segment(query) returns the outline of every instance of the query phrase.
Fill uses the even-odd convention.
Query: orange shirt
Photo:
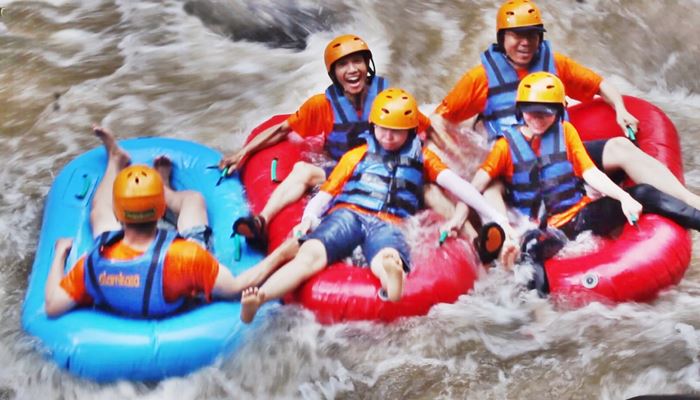
[[[334,118],[332,106],[330,102],[324,94],[317,94],[308,99],[295,113],[290,115],[287,122],[293,130],[303,137],[315,136],[321,134],[325,137],[332,131],[333,127]],[[431,124],[430,119],[426,116],[419,112],[419,121],[418,132],[424,132]]]
[[[452,123],[459,123],[484,111],[488,94],[488,80],[485,68],[480,64],[466,73],[448,94],[437,108],[435,112]],[[580,101],[586,101],[592,99],[594,95],[598,93],[602,77],[586,67],[563,55],[555,52],[554,59],[557,75],[564,84],[567,96]],[[516,69],[520,79],[524,78],[529,72],[524,69]]]
[[[190,296],[202,292],[209,300],[219,269],[219,264],[214,256],[197,243],[183,239],[176,239],[168,249],[165,257],[163,271],[163,288],[166,301],[173,302],[184,296]],[[83,256],[60,282],[60,286],[68,293],[75,302],[81,305],[92,305],[93,300],[86,290],[84,276],[85,270],[84,266],[85,256]],[[120,241],[102,250],[104,257],[114,260],[127,260],[135,258],[143,254]]]
[[[512,182],[513,170],[513,162],[508,141],[504,137],[500,137],[495,143],[491,151],[483,163],[481,167],[492,179],[503,177],[508,182]],[[571,162],[576,176],[581,177],[585,171],[595,166],[585,148],[575,127],[570,122],[564,122],[564,135],[566,144],[567,156]],[[559,227],[563,225],[576,215],[581,208],[590,202],[589,198],[584,196],[584,200],[580,203],[574,206],[565,212],[551,216],[548,220],[548,224],[555,227]],[[537,136],[532,139],[530,144],[535,154],[539,154],[541,140],[541,136]]]
[[[322,185],[320,189],[334,196],[340,194],[345,184],[351,177],[355,168],[360,162],[369,148],[366,144],[357,147],[344,154],[328,178]],[[426,147],[423,147],[423,155],[424,179],[428,182],[435,182],[439,174],[448,168],[437,155]],[[392,214],[369,211],[355,205],[342,203],[334,207],[331,211],[338,208],[343,207],[367,214],[375,215],[379,218],[388,222],[397,223],[402,219]]]

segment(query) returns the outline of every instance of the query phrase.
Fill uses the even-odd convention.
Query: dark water
[[[378,70],[417,95],[428,113],[478,57],[480,51],[493,40],[496,5],[490,1],[282,1],[166,0],[0,1],[5,8],[0,27],[0,305],[0,399],[147,398],[473,398],[618,399],[646,393],[700,393],[700,299],[700,275],[695,258],[683,282],[650,304],[592,305],[575,311],[555,310],[547,303],[521,291],[509,274],[495,270],[481,278],[473,292],[453,305],[439,305],[426,317],[408,319],[388,326],[366,323],[326,327],[316,324],[308,313],[288,306],[278,311],[236,357],[188,376],[150,385],[127,383],[100,385],[73,378],[43,359],[20,329],[20,309],[38,237],[43,201],[55,174],[69,159],[98,144],[89,134],[92,122],[106,125],[121,136],[160,135],[193,139],[228,152],[238,147],[248,130],[272,114],[294,111],[302,101],[328,84],[321,56],[326,42],[337,34],[354,32],[366,39],[373,49]],[[695,128],[700,124],[700,82],[697,78],[700,28],[700,1],[540,1],[550,38],[561,51],[601,73],[625,93],[644,98],[665,109],[681,133],[687,185],[700,193],[700,140]]]

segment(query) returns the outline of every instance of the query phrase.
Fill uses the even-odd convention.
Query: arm
[[[256,136],[239,150],[226,156],[220,161],[219,166],[222,169],[229,167],[228,174],[232,174],[235,170],[239,168],[242,160],[248,156],[260,150],[280,142],[291,132],[291,128],[286,120],[278,124],[270,127]]]
[[[599,93],[605,101],[615,109],[616,115],[616,120],[625,135],[629,137],[629,133],[627,131],[627,127],[630,127],[635,134],[638,129],[638,125],[639,121],[626,109],[623,99],[617,88],[605,79],[600,84]]]
[[[448,169],[441,172],[437,177],[436,182],[442,187],[450,191],[462,201],[477,211],[482,218],[488,221],[494,221],[503,226],[508,226],[507,219],[496,210],[488,204],[477,188]],[[487,173],[480,168],[476,175],[483,171],[489,181],[491,180]]]
[[[64,276],[64,268],[65,262],[72,245],[72,239],[62,238],[57,240],[55,245],[54,256],[47,279],[45,289],[45,312],[50,317],[55,317],[61,315],[74,307],[76,303],[60,285],[60,283]]]
[[[447,232],[450,237],[456,237],[459,230],[464,224],[468,215],[468,208],[466,204],[460,201],[456,202],[454,211],[451,218],[443,224],[442,224],[440,228],[440,232]]]
[[[311,199],[310,199],[306,206],[300,223],[295,226],[292,230],[295,237],[300,237],[307,233],[311,228],[317,225],[321,217],[327,209],[333,197],[330,193],[321,190]]]
[[[431,118],[431,123],[426,130],[427,142],[433,145],[443,153],[452,155],[455,150],[459,148],[455,137],[448,132],[446,126],[447,122],[443,117],[438,114],[434,114]]]
[[[630,195],[617,185],[606,175],[597,168],[593,167],[586,170],[583,174],[583,179],[592,187],[602,193],[610,197],[620,201],[623,212],[630,224],[634,224],[638,220],[642,210],[642,205],[634,199]]]

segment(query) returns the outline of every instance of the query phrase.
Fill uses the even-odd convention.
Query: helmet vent
[[[391,113],[385,108],[383,108],[381,109],[383,113],[387,114]]]
[[[527,88],[531,88],[531,86],[532,85],[528,84],[523,85]]]
[[[337,43],[333,45],[333,48],[336,48],[340,46],[342,44],[339,43]]]
[[[408,115],[412,114],[412,110],[408,110],[404,112],[404,115],[408,116]]]
[[[535,12],[535,10],[534,9],[530,9],[529,8],[528,13],[530,13],[530,14]]]
[[[506,11],[506,14],[511,16],[516,14],[512,11],[508,11],[507,13]]]
[[[546,88],[548,89],[552,89],[556,86],[552,85],[547,85]]]

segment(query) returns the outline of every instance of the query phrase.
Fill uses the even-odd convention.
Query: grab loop
[[[446,231],[440,231],[439,242],[440,247],[446,240],[448,236],[448,232]]]
[[[242,254],[242,248],[240,236],[241,235],[235,234],[233,238],[234,242],[234,252],[233,257],[236,262],[240,261]]]
[[[279,182],[277,178],[277,172],[278,158],[274,158],[271,163],[271,181],[276,183],[280,183]]]
[[[82,175],[83,179],[83,185],[81,191],[75,194],[76,198],[81,200],[85,198],[86,197],[90,187],[91,183],[91,182],[88,178],[88,174],[84,174]]]

